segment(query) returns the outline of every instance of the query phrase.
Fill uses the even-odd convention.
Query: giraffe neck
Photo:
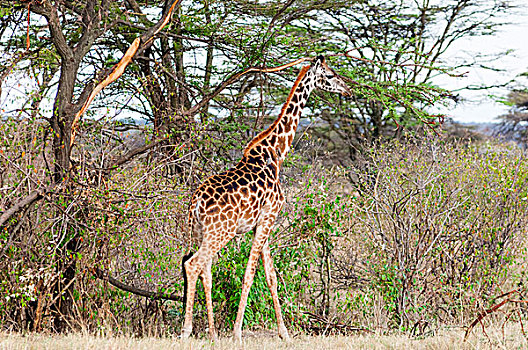
[[[292,88],[279,116],[272,125],[258,135],[249,143],[244,152],[244,156],[249,155],[250,151],[256,148],[257,145],[261,145],[263,149],[273,149],[281,164],[289,150],[291,145],[298,125],[301,112],[305,105],[311,92],[314,88],[313,72],[310,71],[310,66],[304,66],[301,70]]]

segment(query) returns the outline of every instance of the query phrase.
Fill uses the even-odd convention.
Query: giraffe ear
[[[317,56],[316,60],[317,62],[321,62],[321,63],[325,61],[325,59],[323,55],[318,55],[320,56]]]

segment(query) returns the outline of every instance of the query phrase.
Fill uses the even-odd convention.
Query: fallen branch
[[[308,324],[305,327],[307,331],[308,329],[311,333],[319,335],[331,333],[332,334],[338,334],[347,335],[351,333],[375,333],[368,328],[362,327],[358,327],[345,324],[341,323],[336,323],[331,321],[326,317],[309,312],[305,311],[304,314],[308,316],[310,320]]]
[[[107,281],[112,285],[124,291],[132,293],[141,296],[149,298],[153,300],[168,300],[180,302],[183,302],[183,297],[179,295],[173,294],[169,294],[161,292],[156,292],[148,291],[131,286],[125,284],[109,275],[98,268],[94,268],[93,271],[94,276],[102,280]]]
[[[466,331],[464,338],[464,342],[466,341],[475,325],[481,322],[486,316],[495,312],[501,308],[505,305],[509,303],[519,304],[524,303],[528,303],[528,300],[521,300],[513,299],[510,297],[516,294],[521,296],[521,292],[526,291],[523,289],[516,289],[509,292],[503,294],[496,299],[507,297],[506,299],[479,313],[476,318],[469,326]]]

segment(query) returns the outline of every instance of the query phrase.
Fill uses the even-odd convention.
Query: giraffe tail
[[[193,252],[189,252],[189,253],[183,256],[182,261],[182,268],[184,283],[184,289],[183,302],[184,308],[186,307],[187,295],[188,282],[187,278],[187,274],[185,266],[185,262],[190,259],[193,255]]]

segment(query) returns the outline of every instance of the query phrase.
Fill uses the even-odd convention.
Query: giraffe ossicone
[[[277,290],[277,279],[268,242],[268,238],[273,225],[284,203],[284,196],[281,189],[279,173],[283,161],[292,143],[299,121],[300,115],[310,94],[315,88],[350,96],[351,91],[341,77],[327,65],[322,55],[312,60],[312,64],[302,67],[278,118],[266,129],[257,135],[246,147],[242,158],[234,167],[224,173],[213,175],[203,182],[193,195],[189,209],[189,220],[190,234],[202,238],[201,245],[194,255],[188,254],[183,258],[185,318],[181,337],[185,338],[191,335],[194,299],[197,280],[199,276],[204,286],[210,336],[214,339],[216,335],[211,294],[212,281],[211,266],[213,257],[238,233],[245,233],[256,227],[255,233],[244,277],[240,301],[234,328],[234,337],[241,342],[242,323],[249,293],[253,280],[259,257],[262,257],[267,284],[270,289],[276,316],[279,336],[284,339],[289,338],[282,316]]]

